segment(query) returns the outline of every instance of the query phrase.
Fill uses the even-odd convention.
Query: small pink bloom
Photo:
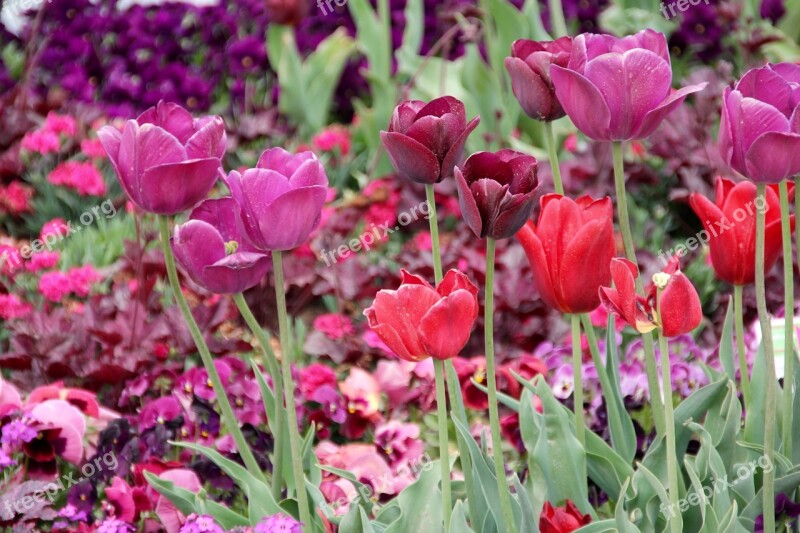
[[[65,236],[68,234],[68,227],[66,221],[61,218],[55,218],[43,224],[40,234],[40,239],[45,240],[48,235]]]
[[[331,125],[326,128],[315,136],[312,140],[314,147],[324,152],[330,152],[337,149],[342,156],[348,155],[350,151],[350,132],[346,127],[339,125]]]
[[[43,155],[51,153],[57,153],[60,148],[60,140],[58,134],[48,130],[38,130],[25,134],[21,143],[21,148],[26,151],[38,153]]]
[[[70,282],[71,291],[81,297],[86,297],[89,293],[92,284],[102,279],[99,273],[90,265],[85,265],[87,266],[72,268],[67,274],[69,278]]]
[[[14,294],[4,294],[0,296],[0,317],[4,320],[9,320],[23,317],[30,313],[32,309],[31,305],[26,303],[21,300]]]
[[[328,366],[321,363],[314,363],[300,371],[300,390],[305,398],[309,398],[313,397],[315,392],[321,387],[326,386],[337,388],[338,385],[336,372]]]
[[[96,139],[86,139],[82,140],[80,145],[82,153],[88,157],[92,159],[102,159],[106,157],[105,151],[100,140],[95,138]]]
[[[0,274],[9,277],[11,277],[23,268],[23,259],[19,251],[16,247],[4,244],[0,244]]]
[[[159,496],[156,506],[155,513],[161,521],[167,533],[178,533],[186,518],[165,496]],[[159,477],[165,481],[169,481],[180,487],[195,493],[199,491],[202,485],[196,474],[190,470],[186,469],[176,469],[164,472]]]
[[[4,208],[8,212],[13,215],[18,215],[22,213],[31,211],[30,200],[34,193],[33,188],[25,185],[18,181],[14,181],[5,188],[0,185],[0,208]]]
[[[313,323],[314,328],[321,331],[327,336],[332,339],[339,339],[349,335],[353,334],[354,330],[353,324],[349,317],[341,314],[331,313],[318,316]]]
[[[64,272],[56,271],[46,273],[42,275],[39,281],[39,292],[48,300],[55,303],[60,302],[71,292],[70,281],[68,276]]]
[[[76,134],[77,126],[75,119],[73,117],[66,115],[59,115],[51,111],[47,116],[45,121],[44,130],[57,134],[63,134],[68,137],[72,137]]]
[[[102,175],[92,163],[75,161],[67,161],[57,166],[48,176],[47,179],[50,183],[75,189],[80,195],[85,196],[91,195],[96,196],[102,196],[106,194],[106,185]]]
[[[51,269],[56,266],[60,258],[60,254],[57,252],[45,251],[47,250],[34,254],[31,258],[25,265],[25,269],[30,272],[38,272],[38,271]]]

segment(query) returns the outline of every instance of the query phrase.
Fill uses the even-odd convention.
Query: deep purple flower
[[[200,202],[210,191],[217,179],[221,158],[225,153],[226,139],[224,124],[220,117],[212,116],[194,119],[188,111],[178,105],[162,101],[142,114],[135,120],[128,120],[122,132],[112,126],[105,126],[97,133],[115,169],[121,185],[131,201],[144,211],[165,215],[173,215],[190,208]]]
[[[602,141],[618,141],[644,138],[652,134],[666,116],[680,105],[688,94],[702,90],[706,84],[691,85],[674,92],[671,91],[672,74],[671,63],[665,37],[662,33],[647,29],[622,39],[606,34],[581,34],[573,40],[572,53],[567,68],[552,64],[550,71],[558,99],[578,129],[592,139]]]
[[[424,184],[433,184],[451,176],[454,168],[461,158],[466,139],[479,123],[479,116],[467,123],[464,105],[461,101],[451,96],[444,96],[427,103],[417,100],[403,102],[395,108],[387,131],[381,131],[381,137],[389,158],[398,174],[407,179]]]
[[[240,293],[258,284],[270,267],[270,257],[259,252],[243,236],[237,221],[238,205],[232,197],[205,201],[192,211],[189,222],[175,227],[171,245],[176,258],[192,280],[210,292],[221,294]]]
[[[785,15],[786,11],[784,0],[762,0],[760,7],[760,18],[770,20],[774,25]]]
[[[733,170],[758,183],[776,183],[800,173],[800,65],[782,63],[749,70],[733,88],[728,88],[724,91],[722,116],[720,124],[719,145],[721,156]]]
[[[327,195],[328,180],[323,166],[312,152],[292,154],[281,148],[273,148],[264,152],[258,162],[256,168],[245,170],[243,174],[233,170],[226,179],[233,197],[239,206],[240,221],[245,235],[258,250],[274,251],[290,250],[304,243],[320,221],[321,210]]]
[[[800,515],[800,504],[796,504],[785,493],[778,493],[775,498],[775,514],[776,518],[781,517],[785,520],[787,527],[790,527],[797,522],[797,519]],[[754,529],[754,533],[766,533],[764,529],[764,516],[762,512],[755,520]]]
[[[550,121],[563,117],[565,113],[555,94],[555,90],[550,76],[550,65],[555,64],[566,68],[569,61],[573,40],[569,37],[563,37],[553,41],[544,41],[540,42],[523,39],[515,41],[512,45],[512,56],[505,58],[505,66],[510,76],[513,92],[526,114],[532,118],[544,121]]]
[[[512,237],[523,226],[530,215],[534,201],[534,193],[538,186],[537,163],[535,157],[507,149],[495,153],[487,152],[479,152],[472,155],[461,168],[456,168],[455,173],[462,215],[473,233],[478,237],[500,239]]]

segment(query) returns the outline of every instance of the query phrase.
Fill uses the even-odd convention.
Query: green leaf
[[[765,412],[765,377],[766,373],[764,348],[762,343],[759,347],[753,366],[750,384],[751,388],[751,395],[750,404],[746,413],[744,436],[745,441],[756,444],[763,444],[763,439]]]
[[[458,500],[455,505],[452,512],[449,533],[474,533],[473,529],[469,527],[462,502]]]
[[[441,480],[439,462],[434,461],[426,465],[427,470],[423,468],[417,480],[403,490],[397,497],[398,505],[401,512],[397,519],[386,527],[385,533],[438,533],[442,532],[443,516],[441,497],[439,486]]]
[[[596,521],[591,523],[575,531],[575,533],[617,533],[616,522],[614,519],[606,519],[608,520]]]
[[[721,335],[719,350],[719,358],[726,374],[731,381],[736,382],[736,374],[734,362],[733,327],[733,298],[731,297],[728,305],[725,319]]]

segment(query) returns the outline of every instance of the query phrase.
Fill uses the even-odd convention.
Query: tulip
[[[226,137],[224,123],[220,117],[212,116],[194,119],[188,111],[176,104],[161,102],[144,112],[135,120],[128,120],[121,131],[111,126],[105,126],[98,132],[98,136],[117,174],[120,184],[131,202],[144,211],[162,215],[173,215],[191,208],[205,198],[216,182],[226,146]]]
[[[478,314],[477,288],[466,275],[456,270],[450,270],[436,288],[420,277],[403,270],[401,286],[396,290],[383,290],[379,291],[372,306],[364,311],[372,330],[402,359],[409,361],[420,361],[429,357],[444,360],[454,358],[465,347]]]
[[[407,179],[424,184],[433,184],[451,176],[455,166],[460,162],[467,137],[477,126],[479,122],[478,116],[467,124],[465,108],[462,102],[451,96],[444,96],[427,103],[415,100],[403,102],[394,109],[388,131],[381,131],[381,137],[389,158],[398,174]]]
[[[266,0],[264,5],[267,16],[270,21],[277,24],[296,26],[302,22],[309,12],[310,4],[307,0]]]
[[[540,42],[523,39],[515,41],[512,45],[512,56],[505,59],[505,66],[511,78],[512,90],[525,113],[532,118],[543,121],[552,121],[564,116],[565,112],[555,95],[555,90],[550,75],[550,64],[566,67],[569,61],[573,40],[569,37],[563,37],[553,41],[544,41]]]
[[[557,98],[577,128],[590,138],[600,141],[620,141],[644,138],[652,134],[664,118],[681,104],[687,95],[702,90],[707,83],[688,86],[674,92],[671,91],[672,71],[666,39],[662,33],[647,29],[634,35],[621,38],[603,34],[582,34],[574,38],[570,59],[566,68],[553,64],[549,69]]]
[[[674,256],[658,276],[663,277],[659,306],[656,301],[658,289],[654,283],[649,285],[646,298],[635,293],[635,280],[639,273],[636,265],[626,259],[614,258],[611,262],[611,275],[615,288],[601,287],[599,291],[600,300],[607,309],[624,320],[642,334],[660,328],[664,337],[673,337],[692,332],[702,321],[702,311],[699,297],[690,280],[680,271],[679,256]],[[660,316],[657,307],[660,307]]]
[[[590,515],[583,515],[574,503],[567,499],[564,507],[553,507],[549,501],[545,502],[539,521],[539,529],[541,533],[571,533],[592,521]]]
[[[771,270],[781,254],[781,213],[777,186],[769,186],[763,199],[757,197],[756,185],[748,181],[737,183],[718,176],[716,183],[716,202],[714,203],[699,193],[693,193],[690,197],[690,205],[701,220],[706,233],[710,249],[712,266],[719,278],[734,285],[749,285],[755,282],[755,257],[756,228],[755,217],[756,209],[762,208],[766,211],[765,242],[765,271]],[[790,221],[794,227],[794,215]],[[790,194],[793,189],[790,185]]]
[[[241,235],[236,217],[238,210],[236,202],[230,197],[219,199],[207,200],[201,204],[191,213],[190,220],[184,224],[175,227],[171,245],[176,258],[193,281],[210,292],[221,294],[233,294],[242,292],[256,285],[265,276],[270,264],[269,256],[259,252]]]
[[[609,196],[597,201],[586,195],[576,201],[564,196],[549,194],[540,199],[541,210],[537,226],[530,221],[516,234],[531,264],[535,284],[543,301],[551,307],[565,314],[587,313],[597,308],[600,302],[598,290],[601,286],[608,285],[611,279],[610,263],[615,253],[615,243],[613,223],[613,206]]]
[[[749,70],[733,88],[726,88],[723,97],[723,105],[719,136],[719,146],[722,157],[733,170],[756,182],[776,183],[800,173],[800,84],[800,66],[786,63]]]
[[[455,173],[462,215],[470,228],[477,237],[499,239],[512,237],[523,225],[530,215],[533,206],[535,190],[538,186],[537,169],[537,162],[535,158],[512,150],[505,149],[495,153],[487,152],[479,152],[470,156],[462,168],[456,168]]]
[[[281,251],[293,249],[304,243],[319,224],[327,193],[328,180],[323,166],[311,151],[292,154],[279,147],[264,151],[255,168],[246,170],[241,174],[233,170],[228,176],[226,182],[240,210],[240,219],[245,235],[259,251]]]

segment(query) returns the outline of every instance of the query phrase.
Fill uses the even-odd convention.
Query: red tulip
[[[604,285],[608,285],[611,278],[610,263],[615,251],[612,202],[608,196],[597,201],[586,195],[576,201],[560,195],[550,194],[540,199],[541,211],[537,226],[530,222],[517,233],[517,237],[522,245],[531,264],[535,283],[542,299],[545,303],[563,313],[585,313],[594,310],[600,303],[598,289]]]
[[[616,258],[611,261],[611,273],[615,288],[601,287],[599,293],[603,305],[641,333],[645,333],[661,327],[664,336],[673,337],[691,332],[699,325],[702,319],[702,311],[699,297],[690,280],[680,271],[679,256],[675,255],[661,272],[653,277],[658,280],[661,286],[660,317],[657,306],[657,296],[658,288],[654,282],[646,290],[647,298],[635,293],[635,279],[638,274],[638,267],[626,259]]]
[[[402,285],[396,290],[382,290],[378,292],[372,306],[364,311],[372,330],[402,359],[410,361],[420,361],[430,356],[442,360],[450,359],[456,356],[466,344],[478,314],[477,288],[466,275],[456,270],[450,270],[436,288],[420,277],[402,270]]]
[[[755,279],[755,251],[756,229],[755,219],[757,210],[762,208],[766,210],[765,245],[765,271],[771,270],[782,252],[780,204],[777,185],[768,186],[764,198],[757,198],[756,185],[748,180],[737,184],[728,179],[718,177],[716,184],[716,203],[695,192],[690,197],[690,204],[702,222],[706,240],[710,248],[712,265],[718,277],[734,285],[745,285],[753,283]],[[793,194],[794,186],[789,185],[789,196]],[[794,228],[794,215],[790,221]]]
[[[574,503],[567,499],[564,507],[553,507],[549,502],[545,502],[540,518],[539,525],[539,529],[541,533],[570,533],[591,522],[591,515],[583,515]]]

